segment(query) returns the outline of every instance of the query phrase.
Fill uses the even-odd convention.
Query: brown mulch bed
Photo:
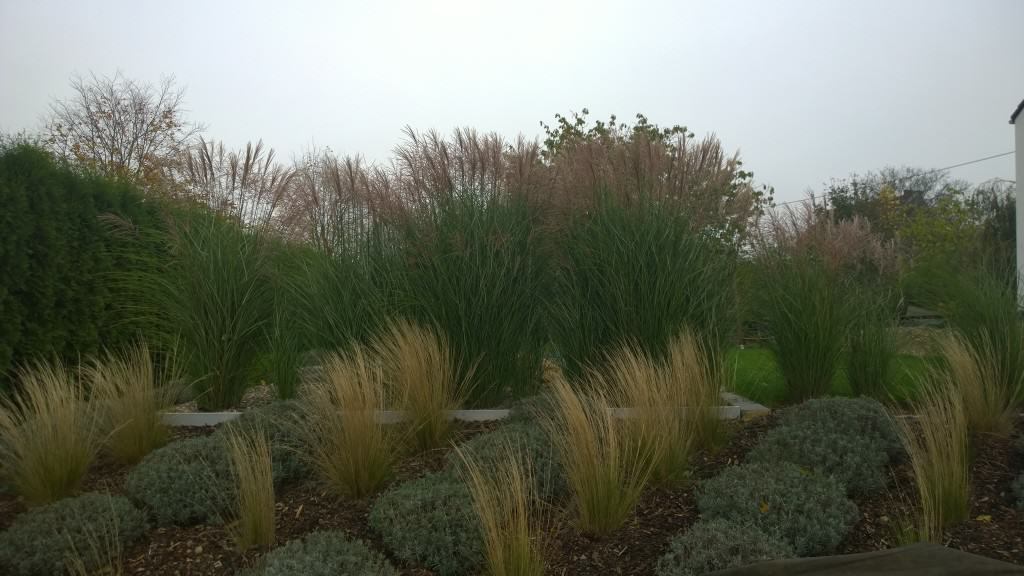
[[[1024,511],[1017,509],[1011,487],[1014,479],[1024,471],[1024,461],[1014,444],[1015,439],[986,435],[975,439],[976,454],[971,473],[972,496],[969,518],[946,531],[943,545],[963,551],[1017,564],[1024,564]],[[911,516],[916,500],[911,472],[907,462],[900,462],[892,467],[892,479],[886,492],[865,497],[854,497],[861,514],[860,520],[840,547],[839,553],[855,553],[896,547],[901,544],[899,536],[900,528]],[[1024,431],[1024,421],[1017,420],[1016,435]]]

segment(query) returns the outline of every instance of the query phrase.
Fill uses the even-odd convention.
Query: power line
[[[1014,154],[1015,150],[1006,152],[968,161],[940,168],[930,170],[916,174],[906,176],[902,178],[898,179],[890,183],[899,183],[903,181],[940,172],[943,172],[952,169],[982,162]],[[782,206],[795,203],[806,202],[808,199],[800,199],[774,204],[774,206]]]

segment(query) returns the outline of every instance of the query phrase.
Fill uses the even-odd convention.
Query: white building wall
[[[1018,304],[1024,308],[1024,111],[1018,115],[1014,126],[1015,134],[1015,163],[1016,183],[1015,187],[1016,195],[1016,254],[1018,285]]]

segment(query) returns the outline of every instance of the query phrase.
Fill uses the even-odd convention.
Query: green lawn
[[[727,369],[731,375],[732,391],[767,406],[777,406],[784,403],[786,394],[785,383],[772,354],[767,348],[750,346],[743,348],[732,348],[726,356]],[[912,397],[916,380],[935,360],[918,356],[899,355],[888,388],[895,402],[904,403]],[[852,394],[844,371],[840,369],[833,381],[831,391],[832,395],[847,396]]]

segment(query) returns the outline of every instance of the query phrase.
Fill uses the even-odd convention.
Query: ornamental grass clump
[[[698,576],[720,570],[744,566],[765,561],[794,557],[793,547],[776,535],[749,524],[720,519],[709,520],[701,520],[670,541],[668,552],[660,558],[656,566],[656,576]]]
[[[589,392],[579,392],[560,376],[555,376],[550,384],[554,405],[544,424],[555,446],[565,472],[579,527],[584,531],[595,534],[606,534],[621,526],[630,515],[658,465],[663,448],[653,432],[614,415],[603,385],[599,380],[582,386]]]
[[[899,430],[911,464],[920,507],[914,532],[917,540],[941,543],[944,529],[952,523],[967,519],[970,507],[970,462],[969,422],[962,394],[949,371],[936,370],[920,383],[918,397],[914,404],[915,419],[903,419],[899,421]]]
[[[895,335],[896,323],[895,314],[890,314],[877,304],[864,302],[861,311],[857,313],[851,324],[847,340],[846,373],[850,387],[855,395],[872,397],[880,400],[886,398],[891,381],[897,353],[897,344]]]
[[[397,263],[382,269],[381,277],[410,316],[422,322],[430,322],[440,334],[444,334],[454,355],[456,379],[467,384],[466,401],[469,406],[488,407],[535,392],[540,381],[543,352],[547,342],[542,302],[547,300],[550,283],[549,267],[540,230],[538,211],[530,201],[515,194],[471,182],[452,188],[419,191],[426,196],[407,202],[386,220],[391,239],[380,244],[380,261]]]
[[[676,378],[668,366],[655,360],[635,346],[625,346],[610,355],[602,366],[592,369],[588,379],[588,387],[606,394],[611,404],[625,412],[614,426],[624,430],[629,437],[626,444],[635,444],[637,449],[651,458],[650,481],[662,484],[678,483],[685,477],[689,459],[694,448],[694,438],[690,430],[686,402],[687,383]]]
[[[707,346],[707,352],[718,355],[730,328],[734,301],[735,250],[724,240],[702,232],[683,210],[665,200],[640,192],[633,198],[619,198],[609,193],[597,193],[589,209],[570,212],[558,230],[560,254],[556,271],[556,292],[551,309],[551,338],[564,360],[568,377],[580,377],[589,367],[601,364],[606,356],[624,345],[632,345],[661,361],[673,339],[685,325]]]
[[[455,360],[445,337],[434,330],[402,319],[395,319],[379,332],[373,342],[373,349],[382,363],[385,379],[394,396],[393,403],[407,414],[410,439],[415,449],[421,451],[441,447],[449,436],[453,424],[447,412],[459,407],[466,394],[466,388],[456,372]]]
[[[686,435],[694,447],[701,449],[713,447],[721,440],[723,432],[723,423],[719,415],[724,369],[721,363],[721,357],[717,355],[696,335],[688,330],[683,330],[670,342],[665,362],[666,376],[669,381],[669,386],[679,390],[681,406],[685,407],[683,423]]]
[[[1002,385],[998,350],[986,333],[981,333],[971,341],[958,334],[948,335],[939,340],[938,348],[945,362],[945,366],[949,373],[949,382],[958,388],[970,431],[974,433],[989,433],[1005,436],[1012,433],[1015,414],[1019,404],[1016,390]]]
[[[130,278],[143,310],[168,347],[177,346],[184,374],[192,384],[198,405],[203,409],[220,410],[236,406],[249,385],[249,378],[257,360],[266,347],[265,329],[273,311],[273,294],[267,275],[269,268],[268,241],[264,233],[242,229],[236,221],[221,216],[193,211],[172,224],[165,240],[169,254],[166,259],[154,264],[151,271]]]
[[[842,361],[850,315],[850,310],[842,284],[813,253],[800,254],[778,254],[766,257],[760,307],[767,329],[771,336],[769,345],[786,383],[788,401],[798,402],[827,394]]]
[[[147,344],[143,342],[138,342],[117,353],[111,352],[100,358],[94,359],[84,370],[91,386],[92,400],[99,404],[106,432],[105,448],[117,461],[128,464],[136,463],[153,450],[165,444],[167,439],[167,428],[161,420],[160,411],[174,404],[180,390],[173,364],[173,358],[167,358],[163,368],[158,368]]]
[[[482,529],[487,571],[495,576],[537,576],[544,573],[544,561],[540,547],[541,521],[538,517],[536,486],[529,460],[511,440],[501,448],[501,456],[493,469],[492,462],[476,461],[471,453],[457,452],[464,461],[465,478],[472,496],[473,508]]]
[[[347,352],[329,354],[323,359],[320,379],[309,385],[302,403],[305,420],[305,443],[315,470],[330,489],[341,496],[359,499],[375,492],[391,474],[401,441],[378,417],[378,412],[384,408],[385,382],[382,366],[363,346],[356,344]]]
[[[227,434],[227,446],[231,461],[236,493],[236,516],[232,528],[236,542],[243,551],[254,547],[265,549],[271,547],[275,540],[275,495],[271,447],[265,433],[258,428],[250,433],[235,431]]]
[[[33,509],[17,517],[7,530],[0,533],[0,570],[12,576],[32,576],[70,573],[83,576],[96,573],[121,574],[124,547],[138,540],[147,531],[146,515],[137,509],[124,497],[98,493],[87,493]]]
[[[25,499],[29,505],[45,504],[73,494],[96,457],[102,444],[99,417],[94,404],[85,402],[85,392],[76,374],[59,361],[37,363],[18,371],[19,391],[9,396],[0,396],[0,469],[4,482]]]

